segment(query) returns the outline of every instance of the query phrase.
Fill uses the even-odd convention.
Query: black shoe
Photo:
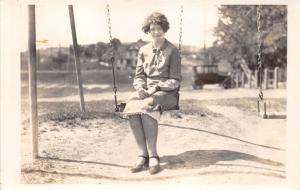
[[[154,166],[150,166],[149,169],[149,173],[152,175],[158,173],[160,170],[160,160],[159,156],[152,156],[148,158],[151,159],[157,159],[158,163],[158,164]]]
[[[144,158],[144,162],[139,164],[134,165],[131,169],[130,169],[132,173],[135,173],[144,170],[142,169],[147,169],[149,166],[149,158],[150,157],[141,155],[138,157],[140,157]]]

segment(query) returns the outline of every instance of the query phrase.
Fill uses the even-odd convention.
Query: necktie
[[[161,49],[157,48],[158,49],[153,49],[153,53],[155,53],[155,57],[154,55],[155,59],[154,57],[154,62],[156,66],[159,64],[160,60],[159,53],[160,55]]]

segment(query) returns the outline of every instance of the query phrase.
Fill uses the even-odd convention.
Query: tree
[[[53,62],[57,64],[59,69],[63,69],[63,68],[66,64],[68,59],[68,55],[62,52],[60,46],[57,53],[58,54],[50,55],[50,56],[52,60],[52,62]]]
[[[223,5],[218,8],[220,17],[217,26],[214,30],[214,34],[217,38],[213,46],[215,57],[219,59],[225,59],[232,63],[233,68],[239,67],[236,63],[237,60],[242,58],[247,62],[249,67],[252,69],[256,68],[257,62],[258,42],[257,21],[257,5]],[[261,16],[259,20],[261,24],[261,31],[262,47],[261,45],[263,63],[265,67],[286,66],[287,36],[287,7],[282,5],[262,5],[260,13]]]

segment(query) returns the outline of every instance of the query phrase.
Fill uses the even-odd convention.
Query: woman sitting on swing
[[[133,85],[136,90],[129,99],[124,110],[123,114],[129,118],[129,123],[139,151],[138,158],[135,165],[131,168],[131,172],[138,172],[149,167],[149,173],[154,174],[160,171],[160,160],[157,151],[158,121],[162,110],[171,109],[177,105],[177,95],[181,80],[181,60],[179,50],[164,37],[169,28],[169,23],[165,15],[155,12],[146,18],[146,19],[142,27],[143,32],[150,35],[152,41],[139,49],[138,60]]]

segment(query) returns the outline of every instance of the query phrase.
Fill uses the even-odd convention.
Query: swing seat
[[[121,102],[121,103],[116,105],[115,110],[115,112],[123,112],[126,106],[126,103],[125,102]]]
[[[286,119],[286,113],[284,112],[268,112],[267,114],[267,103],[269,103],[265,100],[262,100],[258,99],[257,101],[258,111],[258,115],[264,119]],[[262,107],[263,109],[263,110],[261,109]]]
[[[262,117],[264,119],[286,119],[286,113],[284,112],[270,112],[266,114],[262,113],[260,113],[260,117]]]
[[[180,110],[179,103],[180,94],[179,93],[179,88],[176,94],[177,102],[175,106],[170,108],[165,108],[165,109],[161,107],[160,108],[160,114],[161,114],[165,111]],[[122,103],[117,104],[115,108],[115,112],[123,112],[126,106],[126,103],[124,102],[120,102]]]
[[[178,88],[176,95],[177,101],[175,106],[170,108],[162,108],[161,106],[160,112],[161,114],[165,111],[180,110],[179,103],[180,93],[179,95],[179,90]]]

